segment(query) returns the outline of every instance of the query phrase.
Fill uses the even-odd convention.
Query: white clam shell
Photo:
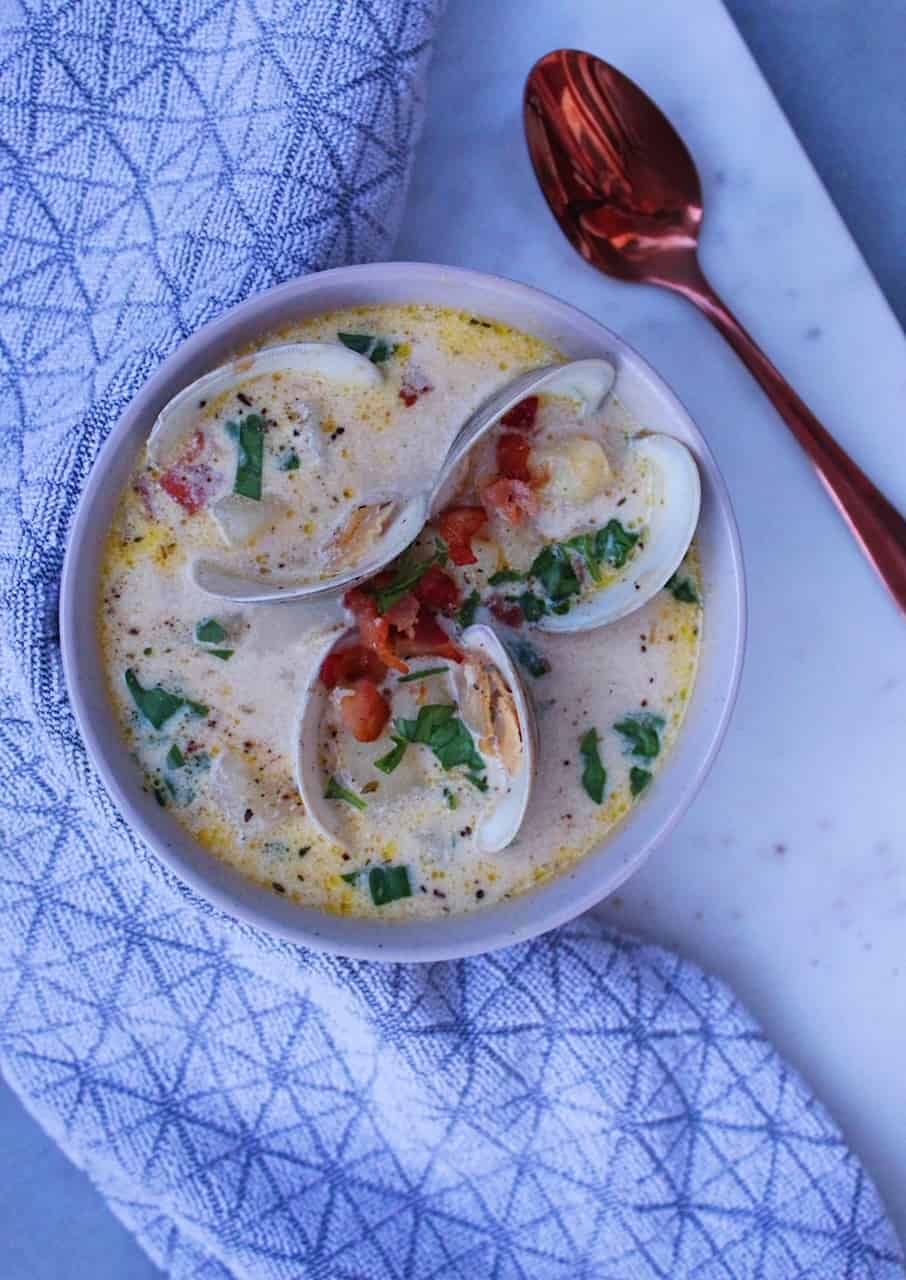
[[[382,382],[382,373],[369,359],[339,344],[310,342],[272,346],[246,356],[241,356],[207,373],[182,390],[166,404],[157,417],[147,442],[147,457],[154,466],[163,466],[169,453],[197,421],[199,400],[213,400],[232,389],[260,376],[289,371],[308,374],[360,387],[377,386]]]
[[[534,711],[521,677],[505,647],[491,628],[477,623],[464,632],[461,642],[463,649],[476,653],[497,667],[513,695],[522,739],[522,755],[518,772],[509,779],[506,791],[494,810],[482,821],[475,834],[478,847],[485,854],[501,852],[516,838],[528,806],[538,758],[538,735]],[[320,679],[321,665],[333,649],[349,640],[355,633],[344,627],[331,631],[320,651],[302,694],[300,710],[294,728],[294,756],[296,785],[310,820],[324,837],[333,842],[341,842],[338,805],[324,796],[327,779],[320,757],[321,724],[330,693]]]
[[[668,435],[653,434],[638,437],[628,446],[649,463],[653,492],[643,549],[630,556],[618,579],[576,603],[565,615],[547,614],[535,624],[538,629],[550,632],[569,633],[588,630],[614,622],[641,607],[660,591],[678,568],[690,544],[698,522],[701,500],[701,484],[697,466],[689,448]]]
[[[509,778],[506,791],[494,810],[483,820],[476,832],[476,843],[483,853],[492,854],[501,852],[516,838],[522,825],[531,796],[539,754],[537,724],[532,704],[513,659],[493,629],[483,624],[475,624],[464,631],[460,645],[467,651],[476,651],[496,666],[513,695],[522,739],[522,753],[520,766],[516,774]]]

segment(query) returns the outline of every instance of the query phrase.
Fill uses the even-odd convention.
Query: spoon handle
[[[810,459],[829,494],[880,578],[900,608],[906,613],[906,520],[841,447],[805,404],[718,295],[694,261],[692,269],[685,269],[676,277],[659,281],[685,297],[703,312],[736,352],[759,383]]]

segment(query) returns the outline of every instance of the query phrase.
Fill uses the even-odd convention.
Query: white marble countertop
[[[906,508],[906,451],[901,436],[906,387],[906,344],[900,329],[719,0],[697,0],[692,40],[687,2],[653,0],[639,22],[635,0],[608,0],[606,26],[598,6],[564,0],[532,9],[529,22],[511,2],[482,7],[480,25],[471,6],[453,7],[430,83],[431,109],[398,256],[449,262],[501,273],[555,292],[623,334],[659,369],[683,399],[712,444],[735,502],[748,567],[750,618],[748,657],[738,709],[718,764],[693,808],[669,841],[601,912],[608,920],[674,946],[727,977],[835,1115],[877,1182],[902,1235],[906,1230],[906,748],[906,625],[871,573],[793,441],[747,373],[704,320],[678,298],[608,281],[582,262],[559,233],[534,182],[522,140],[520,109],[522,79],[535,57],[561,44],[589,48],[612,60],[650,92],[678,125],[699,164],[707,200],[702,259],[714,282],[814,410],[901,508]]]

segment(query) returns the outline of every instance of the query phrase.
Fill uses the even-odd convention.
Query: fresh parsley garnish
[[[158,685],[149,689],[143,688],[134,670],[130,668],[125,671],[125,682],[135,704],[140,712],[154,728],[159,730],[165,722],[185,706],[196,715],[207,715],[209,710],[207,706],[170,692]]]
[[[541,582],[548,597],[555,603],[581,591],[581,584],[576,574],[567,550],[561,544],[549,544],[537,555],[530,569],[530,574]]]
[[[526,590],[517,599],[526,621],[533,622],[541,618],[547,611],[547,607],[543,599],[532,592]]]
[[[630,770],[630,789],[632,797],[637,797],[650,783],[652,776],[651,772],[637,766],[632,766]]]
[[[696,605],[701,602],[692,579],[688,577],[680,579],[678,573],[674,573],[664,586],[679,602]]]
[[[398,767],[402,760],[408,744],[405,739],[394,735],[392,739],[395,745],[390,751],[375,761],[375,767],[387,774],[391,773]]]
[[[434,675],[439,674],[446,673],[448,669],[446,666],[438,666],[411,672],[408,674],[399,677],[398,683],[407,683],[425,679]]]
[[[583,787],[590,798],[597,804],[602,804],[607,775],[601,760],[598,747],[599,736],[596,728],[591,728],[580,738],[580,751],[584,764],[581,780]]]
[[[535,678],[540,678],[551,670],[551,665],[547,657],[540,653],[532,644],[524,640],[515,640],[511,647],[518,662]]]
[[[654,759],[659,753],[661,744],[659,734],[666,722],[663,718],[648,712],[629,713],[620,721],[615,723],[614,727],[626,740],[632,755],[646,759]]]
[[[355,886],[361,877],[367,876],[369,890],[374,906],[382,906],[393,901],[412,896],[412,892],[408,868],[404,866],[378,866],[362,869],[341,875],[342,880]]]
[[[397,350],[397,344],[393,343],[387,339],[367,334],[362,334],[338,332],[338,339],[343,345],[359,354],[368,356],[371,361],[376,364],[382,363],[389,359]]]
[[[332,775],[327,784],[324,794],[325,798],[342,800],[361,811],[367,809],[367,803],[354,793],[341,785]]]
[[[624,566],[630,553],[640,537],[640,533],[626,529],[617,519],[611,519],[595,536],[595,547],[597,555],[613,567],[620,568]]]
[[[413,720],[398,718],[394,720],[394,725],[400,737],[407,742],[427,745],[443,768],[448,770],[461,765],[478,773],[484,772],[486,767],[484,760],[475,747],[473,739],[465,724],[455,715],[453,706],[442,704],[429,704],[420,708],[417,719]]]
[[[234,493],[254,500],[261,500],[264,445],[264,420],[257,414],[249,414],[240,420],[238,431],[237,469],[234,484]]]
[[[411,548],[404,552],[397,562],[394,577],[386,587],[374,590],[374,596],[380,613],[384,614],[414,588],[432,565],[439,562],[441,554],[446,554],[445,546],[442,553],[439,548],[431,557],[417,561]]]
[[[222,644],[227,638],[227,631],[219,622],[212,618],[201,620],[195,627],[195,638],[197,642],[205,644]]]
[[[462,629],[466,629],[473,624],[477,609],[481,603],[479,592],[473,589],[463,602],[456,614],[456,621]]]

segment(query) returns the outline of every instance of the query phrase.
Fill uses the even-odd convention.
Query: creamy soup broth
[[[421,708],[447,705],[458,716],[459,663],[430,652],[406,658],[407,674],[389,669],[376,679],[389,719],[377,738],[359,742],[342,716],[343,687],[330,689],[316,749],[336,794],[336,839],[325,838],[307,816],[293,777],[301,693],[323,656],[333,618],[313,604],[237,605],[204,594],[188,576],[192,558],[211,554],[273,582],[321,572],[357,509],[424,489],[464,418],[491,392],[524,370],[563,358],[537,339],[481,318],[429,306],[355,308],[322,316],[270,335],[261,344],[336,340],[341,332],[377,361],[383,382],[363,392],[301,375],[270,375],[198,409],[196,428],[156,467],[141,453],[119,503],[106,545],[100,580],[99,635],[111,697],[139,782],[212,854],[273,891],[326,911],[396,920],[484,909],[559,874],[600,843],[649,792],[678,732],[695,679],[703,612],[694,544],[671,584],[642,608],[610,626],[579,634],[545,634],[533,625],[539,610],[566,611],[578,592],[599,589],[645,539],[644,475],[634,475],[626,440],[655,425],[632,421],[613,394],[600,411],[582,418],[574,401],[546,396],[533,408],[530,455],[516,441],[512,473],[527,478],[492,501],[502,430],[483,441],[464,468],[452,503],[474,511],[488,505],[488,521],[468,540],[473,562],[458,565],[442,519],[425,530],[404,566],[436,560],[435,583],[455,585],[435,613],[455,650],[469,622],[489,623],[510,648],[536,711],[541,751],[527,816],[515,841],[496,855],[481,852],[475,833],[499,800],[506,780],[495,760],[448,768],[426,742],[405,742],[397,764],[374,766],[399,751],[399,722],[415,725]],[[269,512],[249,538],[242,527],[231,544],[211,508],[233,491],[240,430],[250,414],[262,423],[261,498]],[[592,540],[563,552],[555,575],[529,573],[544,548],[590,531]],[[511,523],[513,494],[532,511]]]

